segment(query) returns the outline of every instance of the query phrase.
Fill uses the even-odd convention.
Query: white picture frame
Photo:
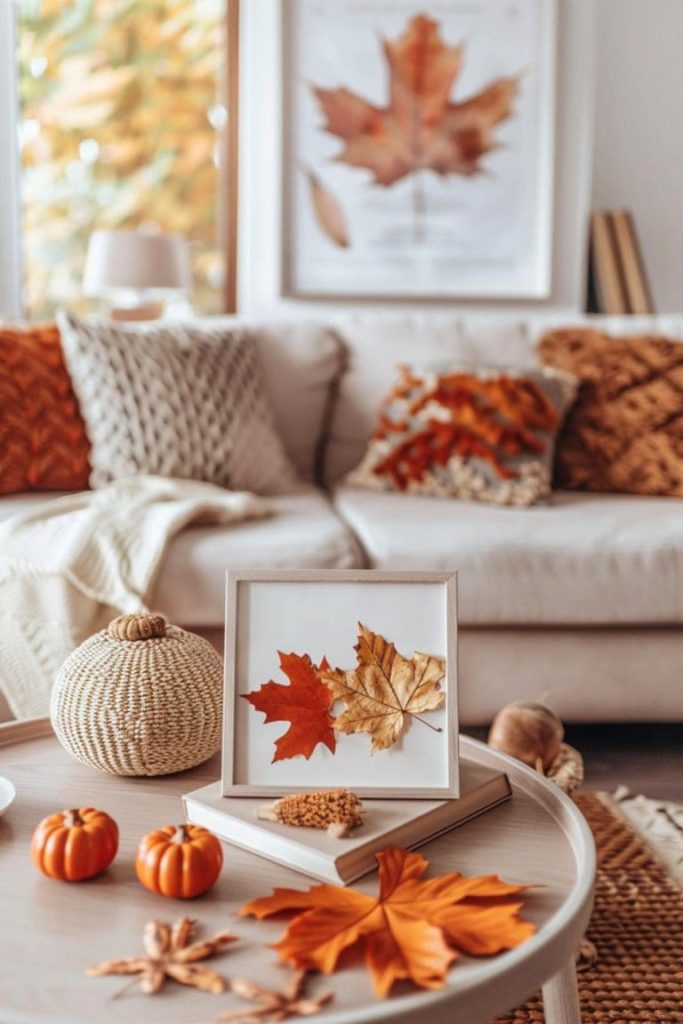
[[[467,100],[497,79],[515,76],[519,91],[508,119],[494,127],[495,147],[481,157],[478,174],[438,173],[427,167],[384,186],[373,182],[373,170],[346,162],[344,140],[329,130],[315,87],[331,92],[344,89],[381,111],[389,101],[389,74],[382,51],[383,41],[399,39],[418,9],[408,0],[388,0],[375,8],[349,0],[291,0],[283,6],[282,278],[280,287],[285,298],[309,299],[494,300],[547,299],[550,294],[553,211],[557,0],[476,0],[466,5],[457,0],[434,0],[421,8],[437,22],[443,41],[452,47],[464,42],[466,59],[450,96],[452,103]],[[408,212],[419,189],[420,229],[416,228],[418,214]],[[321,220],[320,197],[328,212]],[[331,231],[321,227],[323,220],[334,225]]]
[[[457,579],[455,573],[354,570],[297,571],[237,570],[227,572],[222,787],[223,796],[274,796],[344,786],[362,797],[446,799],[459,796],[457,652]],[[439,685],[446,695],[442,706],[423,715],[418,723],[409,715],[400,738],[388,749],[371,754],[371,737],[367,733],[335,734],[337,742],[334,755],[320,741],[307,760],[303,755],[274,761],[275,742],[290,728],[285,720],[271,722],[244,697],[270,682],[289,685],[278,663],[278,652],[308,654],[315,666],[325,656],[332,667],[354,669],[357,623],[363,620],[368,629],[394,643],[400,654],[409,659],[418,651],[444,659],[444,675]],[[337,701],[330,709],[335,718],[345,707]]]

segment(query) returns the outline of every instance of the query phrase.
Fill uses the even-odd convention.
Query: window
[[[221,180],[225,166],[228,113],[226,102],[226,0],[18,0],[19,132],[22,206],[21,223],[25,312],[32,318],[50,317],[58,305],[87,310],[80,288],[88,239],[95,228],[135,228],[151,225],[187,236],[191,243],[195,289],[190,300],[201,313],[219,312],[224,306],[225,191]]]

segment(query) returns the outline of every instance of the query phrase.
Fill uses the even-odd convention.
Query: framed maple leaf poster
[[[227,796],[267,796],[346,786],[362,797],[458,797],[456,574],[340,570],[304,571],[232,571],[228,573],[223,754],[223,793]]]
[[[434,0],[418,5],[408,0],[287,0],[284,14],[283,293],[297,297],[486,298],[544,298],[550,291],[552,207],[556,0]]]

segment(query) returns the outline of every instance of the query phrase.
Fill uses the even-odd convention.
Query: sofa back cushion
[[[582,316],[560,311],[542,311],[530,314],[453,314],[426,312],[406,315],[368,314],[335,319],[335,327],[346,352],[346,368],[341,378],[330,424],[324,464],[324,480],[329,485],[335,484],[360,462],[373,431],[381,402],[395,378],[397,365],[405,364],[421,369],[446,369],[449,363],[517,369],[537,367],[536,341],[544,332],[568,325],[591,325],[612,335],[656,333],[677,339],[683,338],[683,319],[669,316],[632,317]]]
[[[344,350],[335,332],[328,326],[303,320],[288,322],[254,321],[244,317],[225,317],[203,318],[202,323],[230,326],[239,325],[255,337],[276,427],[283,444],[301,479],[311,482],[318,476],[318,460],[324,423],[329,412],[333,388],[343,367]]]
[[[55,491],[80,490],[88,487],[90,445],[79,409],[63,359],[58,328],[53,324],[22,327],[0,326],[0,494],[18,493],[28,491]]]

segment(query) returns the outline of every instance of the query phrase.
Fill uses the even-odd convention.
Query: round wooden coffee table
[[[0,774],[14,782],[18,797],[0,821],[0,1018],[4,1024],[31,1022],[157,1022],[167,1024],[206,1022],[243,1004],[233,994],[210,995],[169,982],[160,994],[146,997],[133,988],[116,998],[126,980],[119,977],[87,978],[84,969],[101,961],[140,954],[143,926],[151,919],[172,921],[186,913],[198,919],[202,936],[229,927],[241,940],[209,963],[227,978],[242,975],[279,989],[289,976],[267,946],[278,938],[284,923],[235,918],[233,911],[249,899],[268,894],[273,886],[307,888],[311,879],[227,845],[223,875],[212,892],[191,902],[167,900],[143,890],[135,878],[134,855],[139,838],[151,828],[182,820],[180,795],[219,776],[218,758],[193,771],[162,779],[126,779],[101,774],[74,761],[63,751],[45,718],[0,726]],[[329,1024],[375,1021],[485,1024],[543,987],[547,1024],[581,1024],[573,957],[590,916],[595,869],[595,847],[588,826],[572,802],[538,774],[468,738],[462,738],[461,756],[507,771],[513,787],[513,799],[421,848],[431,863],[430,874],[458,869],[466,874],[499,873],[505,880],[538,885],[526,897],[525,915],[538,923],[538,932],[519,948],[491,959],[462,959],[451,969],[445,989],[423,993],[404,983],[387,1000],[376,1000],[363,966],[347,966],[331,977],[313,976],[309,994],[332,990],[335,1000],[314,1019]],[[79,885],[56,882],[39,875],[30,861],[29,841],[36,822],[52,811],[83,805],[97,806],[115,816],[121,831],[120,851],[112,867],[101,877]],[[377,878],[371,874],[355,885],[372,893]]]

